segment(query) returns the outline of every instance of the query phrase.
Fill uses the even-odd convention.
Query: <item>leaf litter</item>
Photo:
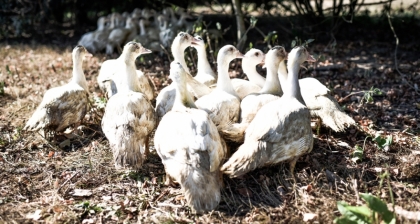
[[[168,187],[163,184],[165,175],[162,163],[153,149],[142,170],[115,170],[109,145],[100,128],[100,119],[103,108],[97,107],[95,112],[88,113],[82,135],[69,138],[63,135],[49,142],[36,133],[24,133],[21,128],[34,110],[47,89],[66,83],[71,77],[71,49],[45,46],[11,45],[0,44],[0,52],[5,57],[0,67],[0,81],[5,83],[4,93],[0,98],[0,222],[16,221],[26,223],[41,221],[49,223],[64,222],[96,223],[101,222],[274,222],[331,222],[338,216],[337,201],[344,201],[351,205],[361,204],[358,192],[370,192],[390,204],[389,191],[379,188],[380,175],[386,171],[390,173],[390,180],[397,214],[409,214],[396,216],[401,221],[412,220],[420,209],[419,194],[420,167],[419,110],[418,105],[419,97],[402,82],[394,69],[392,60],[386,52],[391,52],[392,46],[365,42],[363,46],[370,54],[360,53],[352,43],[342,42],[336,46],[347,50],[332,56],[322,50],[326,47],[321,44],[311,44],[310,50],[322,55],[325,60],[319,63],[330,68],[309,66],[307,70],[302,72],[302,77],[315,77],[332,90],[334,96],[348,113],[358,122],[358,126],[349,128],[345,133],[335,133],[322,127],[315,137],[314,151],[298,160],[294,180],[284,164],[256,170],[241,178],[231,179],[225,177],[221,203],[216,211],[200,216],[192,214],[185,202],[179,187]],[[151,56],[139,66],[154,82],[159,90],[170,83],[168,79],[169,64],[165,57]],[[96,82],[97,73],[105,56],[99,54],[83,64],[90,91],[98,98],[99,105],[103,96]],[[410,75],[404,79],[415,83],[420,77],[417,57],[406,57],[400,69]],[[370,91],[372,87],[378,88],[383,94],[372,94],[365,98],[363,91]],[[240,70],[233,75],[244,76]],[[161,69],[153,69],[155,64]]]

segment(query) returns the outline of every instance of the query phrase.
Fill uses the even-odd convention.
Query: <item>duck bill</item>
[[[148,54],[153,52],[149,49],[143,47],[141,51],[141,54]]]
[[[245,56],[245,55],[238,51],[236,55],[236,58],[244,58]]]
[[[265,67],[265,56],[263,59],[259,64],[260,65],[264,67]]]
[[[306,61],[311,62],[316,62],[316,60],[312,55],[308,54],[308,56],[306,60]]]
[[[194,40],[196,39],[194,37],[192,41],[191,40],[191,45],[193,45],[198,46],[198,44],[199,46],[198,41]]]

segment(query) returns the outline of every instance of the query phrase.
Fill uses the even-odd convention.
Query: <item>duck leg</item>
[[[289,166],[289,170],[293,177],[294,177],[294,171],[296,163],[299,157],[297,156],[295,157],[290,161]]]
[[[171,176],[167,173],[166,172],[165,183],[163,183],[167,186],[176,187],[176,184],[173,180]]]

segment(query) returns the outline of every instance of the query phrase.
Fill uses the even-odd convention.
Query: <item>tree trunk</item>
[[[238,41],[237,45],[237,49],[241,51],[245,42],[246,42],[246,37],[244,37],[243,41],[240,41],[240,40],[245,33],[246,30],[245,27],[243,15],[241,8],[241,5],[240,0],[232,0],[232,4],[233,6],[237,24],[237,41]]]

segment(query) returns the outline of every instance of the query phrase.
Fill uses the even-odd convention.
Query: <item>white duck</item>
[[[161,49],[159,39],[159,35],[152,35],[148,33],[150,32],[146,32],[145,24],[145,20],[144,19],[140,19],[139,24],[140,30],[140,34],[134,38],[136,41],[141,42],[144,46],[153,51],[155,51],[159,52]],[[153,37],[157,37],[158,38],[153,38]]]
[[[83,35],[79,41],[78,40],[78,45],[84,46],[87,50],[93,53],[97,52],[97,48],[95,44],[95,37],[97,34],[106,30],[106,26],[107,18],[105,17],[100,17],[97,22],[97,29],[94,31],[89,32]]]
[[[335,98],[329,94],[329,89],[324,85],[320,83],[317,79],[313,78],[304,78],[299,80],[299,84],[301,87],[301,94],[306,105],[310,110],[312,118],[313,117],[321,119],[324,126],[328,127],[337,132],[344,131],[346,127],[356,124],[352,118],[342,111],[342,110]],[[281,81],[287,79],[287,73],[285,74],[279,71],[279,77]]]
[[[136,36],[138,32],[137,30],[137,26],[133,20],[131,17],[127,18],[125,27],[123,29],[122,27],[113,29],[111,33],[109,34],[106,49],[106,53],[111,55],[112,54],[113,54],[115,48],[120,49],[120,46],[124,44],[128,41],[129,41],[133,40]]]
[[[191,35],[183,32],[180,32],[174,40],[171,47],[172,53],[174,57],[174,61],[179,62],[183,66],[184,70],[188,73],[186,78],[189,89],[189,91],[193,93],[196,98],[199,98],[210,93],[211,91],[206,85],[199,82],[193,78],[190,74],[188,67],[185,62],[184,53],[185,49],[191,45],[194,39]],[[156,99],[156,110],[159,121],[172,107],[174,102],[175,96],[175,86],[171,84],[161,90]]]
[[[197,109],[187,89],[187,74],[180,63],[176,62],[171,62],[170,78],[172,79],[176,89],[176,98],[172,110],[165,114],[160,123],[155,133],[154,144],[157,152],[162,160],[166,173],[166,185],[171,184],[174,180],[180,184],[188,204],[194,212],[201,213],[214,210],[219,203],[221,198],[219,181],[220,175],[219,168],[226,155],[226,149],[223,144],[216,127],[205,111]]]
[[[266,79],[260,75],[256,70],[256,65],[264,63],[265,54],[261,50],[255,49],[250,49],[245,55],[245,56],[242,60],[242,67],[243,71],[246,75],[248,77],[249,81],[242,79],[234,78],[236,79],[231,79],[232,84],[239,97],[242,99],[251,93],[255,93],[259,92],[264,85]]]
[[[135,64],[135,58],[142,54],[150,52],[150,50],[143,48],[140,43],[130,42],[125,45],[122,55],[119,59],[125,64],[121,71],[121,82],[117,82],[118,93],[113,96],[108,102],[106,106],[104,115],[102,119],[102,129],[109,142],[113,155],[116,168],[128,166],[138,169],[141,167],[149,151],[148,142],[150,136],[156,125],[156,116],[153,106],[143,93],[135,92],[137,76]]]
[[[289,75],[286,84],[289,88],[286,88],[282,97],[263,106],[258,112],[246,131],[245,141],[226,163],[221,168],[222,172],[232,177],[237,177],[242,175],[259,167],[274,165],[280,162],[286,161],[290,161],[290,171],[293,175],[295,165],[298,158],[302,155],[311,151],[313,147],[313,137],[310,122],[310,113],[304,102],[300,93],[300,89],[298,79],[299,68],[304,61],[315,61],[304,47],[295,47],[289,54],[287,67],[289,71]]]
[[[107,60],[102,63],[97,80],[99,86],[104,93],[110,98],[118,92],[118,83],[125,82],[124,79],[125,79],[124,74],[121,74],[124,69],[125,65],[125,55],[121,54],[119,58]],[[140,92],[145,94],[148,100],[152,101],[154,98],[154,91],[153,85],[150,84],[149,79],[142,71],[136,70],[137,75],[137,79],[134,79],[132,85],[133,86],[132,90],[136,92]],[[146,54],[151,53],[151,51],[144,51],[140,54]]]
[[[198,62],[197,63],[197,71],[198,69],[196,76],[193,78],[195,79],[201,83],[206,84],[204,85],[210,86],[216,83],[217,81],[217,76],[211,67],[209,62],[207,58],[206,47],[204,41],[201,36],[195,36],[194,38],[195,40],[193,41],[191,46],[195,48],[197,51]]]
[[[282,91],[277,73],[279,67],[281,64],[284,71],[281,72],[287,73],[284,60],[285,61],[287,57],[287,53],[284,48],[285,47],[277,46],[271,49],[266,55],[266,60],[265,64],[267,68],[267,81],[259,92],[254,94],[250,94],[245,97],[241,102],[241,119],[240,123],[228,124],[224,125],[224,127],[220,129],[221,131],[221,135],[226,139],[235,142],[242,143],[244,140],[245,131],[261,107],[270,102],[280,98],[283,93]]]
[[[217,126],[232,122],[235,123],[239,120],[240,106],[240,100],[231,83],[230,78],[228,72],[229,68],[229,64],[233,59],[238,58],[242,58],[245,56],[237,50],[234,46],[230,45],[226,45],[220,49],[217,58],[218,78],[216,87],[211,93],[200,98],[195,102],[198,108],[204,110],[209,114],[216,126]]]
[[[89,101],[88,97],[89,93],[85,76],[82,68],[84,56],[91,56],[83,46],[76,46],[73,50],[72,54],[73,64],[73,75],[71,81],[67,84],[62,86],[49,89],[45,94],[42,101],[26,124],[23,130],[34,131],[42,129],[45,131],[50,131],[61,132],[71,125],[78,126],[81,122],[89,109]]]

